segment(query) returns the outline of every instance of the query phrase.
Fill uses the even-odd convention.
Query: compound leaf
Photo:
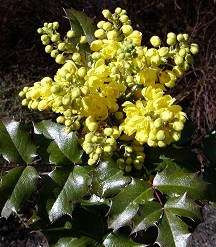
[[[128,224],[137,213],[141,204],[144,204],[149,201],[153,200],[153,193],[151,188],[148,184],[148,183],[140,179],[132,179],[132,182],[113,198],[112,203],[110,214],[109,223],[109,227],[114,229],[115,230],[116,230],[125,225]]]
[[[187,173],[177,169],[173,169],[169,167],[156,175],[153,181],[153,186],[162,192],[168,194],[168,195],[177,194],[183,194],[186,192],[191,197],[197,199],[203,198],[205,195],[205,193],[207,185],[202,179],[200,179],[196,173]]]

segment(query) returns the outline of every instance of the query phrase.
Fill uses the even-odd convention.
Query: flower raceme
[[[81,144],[84,150],[89,156],[88,165],[96,164],[100,160],[112,155],[117,161],[120,168],[129,173],[133,168],[141,170],[145,159],[144,149],[146,145],[153,147],[164,147],[180,139],[186,116],[181,107],[174,104],[175,99],[166,93],[167,89],[175,86],[176,80],[188,70],[193,61],[193,55],[198,54],[198,45],[194,43],[189,43],[187,34],[167,33],[167,45],[157,36],[153,36],[150,40],[151,48],[142,44],[142,33],[132,28],[131,23],[125,10],[117,8],[113,14],[108,10],[103,10],[103,15],[107,21],[102,20],[97,25],[97,29],[94,34],[96,39],[89,45],[90,53],[86,53],[82,46],[88,46],[86,35],[78,35],[75,30],[69,30],[63,39],[58,31],[59,26],[58,22],[50,23],[44,23],[44,27],[38,29],[42,42],[45,46],[45,52],[49,53],[56,62],[61,65],[53,79],[49,77],[44,78],[30,87],[24,87],[19,94],[23,99],[22,104],[30,109],[39,111],[50,110],[58,114],[57,122],[65,125],[65,131],[69,132],[76,130]]]

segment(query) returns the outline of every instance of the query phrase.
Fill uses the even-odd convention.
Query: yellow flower
[[[141,45],[142,37],[142,33],[136,30],[134,31],[128,36],[127,35],[127,40],[131,40],[136,46],[140,46]]]
[[[84,97],[83,96],[82,103],[82,114],[86,117],[90,116],[96,119],[96,120],[101,119],[99,120],[106,119],[108,115],[108,111],[106,103],[106,101],[104,98],[97,95],[96,95],[91,94]]]
[[[120,45],[119,42],[118,42],[114,40],[103,40],[104,44],[104,45],[101,51],[102,57],[105,59],[113,59],[116,54],[117,51]]]
[[[146,86],[155,85],[156,85],[158,72],[159,72],[159,69],[158,68],[154,68],[148,67],[150,68],[146,68],[142,70],[139,74],[140,80],[140,82]],[[157,85],[157,86],[161,86],[159,85]]]
[[[150,146],[156,146],[163,147],[180,138],[180,133],[183,128],[184,123],[186,114],[181,111],[181,107],[172,103],[176,100],[169,95],[163,95],[163,90],[159,88],[154,88],[150,86],[142,90],[142,93],[145,100],[139,100],[134,104],[130,102],[126,101],[122,106],[125,113],[126,117],[122,125],[123,130],[128,136],[135,135],[135,139],[141,144],[147,143]]]

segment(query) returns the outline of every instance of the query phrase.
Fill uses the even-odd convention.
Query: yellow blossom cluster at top
[[[95,40],[89,44],[91,53],[86,53],[83,47],[88,45],[86,35],[77,36],[75,30],[69,30],[63,40],[58,32],[59,23],[44,23],[44,27],[38,29],[42,42],[45,46],[45,51],[50,54],[61,67],[53,78],[45,77],[31,87],[26,87],[18,94],[23,97],[22,104],[31,109],[44,110],[50,110],[58,114],[57,122],[65,125],[68,132],[77,130],[80,142],[84,150],[89,156],[88,164],[95,164],[98,160],[111,155],[117,159],[119,166],[129,172],[132,168],[141,169],[144,162],[144,145],[146,144],[151,147],[164,147],[169,144],[180,139],[180,133],[183,128],[186,117],[180,106],[174,104],[175,99],[166,93],[167,88],[173,88],[177,79],[188,69],[193,60],[193,55],[199,51],[196,43],[189,44],[189,38],[187,34],[181,34],[167,33],[166,46],[158,36],[153,36],[150,40],[152,47],[142,46],[142,33],[132,28],[131,23],[125,10],[117,8],[113,14],[108,10],[103,10],[103,15],[107,21],[100,21],[97,25],[98,29],[94,32]]]

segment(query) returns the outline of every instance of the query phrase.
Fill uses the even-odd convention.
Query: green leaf
[[[49,162],[52,164],[61,165],[70,164],[70,160],[67,159],[67,158],[62,152],[59,148],[57,144],[53,141],[52,141],[48,147],[47,152],[48,150],[49,156]]]
[[[109,220],[109,227],[115,230],[116,230],[125,225],[128,224],[137,213],[139,209],[139,205],[141,204],[145,204],[145,203],[154,199],[152,190],[150,186],[145,182],[143,180],[133,179],[131,183],[118,194],[113,198],[112,203]]]
[[[148,202],[143,205],[140,209],[138,214],[134,217],[133,221],[134,225],[134,228],[132,232],[133,233],[143,230],[145,230],[149,227],[155,224],[160,219],[162,212],[162,208],[160,204],[156,202],[152,201],[153,202]]]
[[[72,170],[67,169],[63,169],[56,167],[54,170],[49,173],[48,174],[48,175],[52,180],[53,181],[59,186],[62,187],[64,186],[71,171]]]
[[[21,174],[23,170],[23,168],[21,167],[16,167],[7,172],[4,176],[1,176],[0,183],[0,199],[1,197],[0,203],[0,207],[2,207],[5,202],[8,198],[11,192],[12,192],[15,185]]]
[[[188,231],[188,226],[179,218],[175,215],[170,212],[165,210],[162,220],[161,225],[160,223],[158,237],[156,243],[157,243],[162,247],[186,247],[188,236],[189,238],[190,234]]]
[[[4,217],[8,218],[12,212],[17,212],[21,208],[21,204],[30,197],[32,193],[36,190],[36,183],[39,176],[38,175],[37,171],[33,167],[29,166],[27,166],[23,171],[16,184],[10,197],[5,204],[1,214]]]
[[[75,132],[66,133],[64,130],[64,126],[53,122],[49,120],[45,120],[43,121],[34,125],[36,134],[42,134],[48,138],[54,140],[54,141],[63,154],[71,161],[76,163],[81,161],[82,151],[82,150],[79,145],[77,136],[76,136]],[[53,153],[57,150],[56,149],[52,143],[52,148],[49,148],[49,152]]]
[[[123,236],[116,234],[109,234],[105,239],[103,243],[104,246],[107,247],[144,247],[147,245],[139,244],[134,242],[128,238],[127,238],[124,236]]]
[[[118,193],[123,188],[128,184],[130,183],[131,179],[132,178],[124,176],[122,170],[120,170],[115,162],[111,160],[107,160],[100,163],[95,170],[93,178],[93,182],[92,185],[93,191],[97,196],[102,197],[109,197],[114,195]]]
[[[96,246],[96,241],[88,237],[83,236],[83,237],[78,238],[72,237],[67,237],[59,239],[59,241],[53,246],[56,247],[73,247],[71,246],[78,247],[87,247],[87,246],[91,247]]]
[[[32,142],[29,135],[27,133],[21,126],[20,123],[13,120],[9,121],[0,121],[0,153],[7,161],[12,162],[19,162],[23,161],[27,163],[27,164],[31,163],[33,159],[36,155],[36,147]]]
[[[200,207],[196,204],[189,198],[186,195],[186,193],[181,196],[176,198],[170,198],[166,203],[163,208],[167,211],[168,210],[175,214],[193,219],[199,219],[201,218],[200,211]]]
[[[90,18],[83,12],[78,11],[72,8],[71,9],[67,9],[66,12],[67,16],[70,21],[72,30],[78,31],[79,29],[81,32],[81,34],[86,36],[89,44],[95,39],[94,36],[94,32],[96,29],[96,28],[92,19]]]
[[[80,202],[85,195],[89,193],[89,187],[91,180],[90,176],[88,174],[88,169],[85,167],[76,166],[72,172],[70,174],[62,190],[58,196],[49,213],[49,218],[52,222],[64,215],[69,215],[71,216],[75,203]]]
[[[183,194],[187,191],[187,194],[193,198],[197,199],[205,197],[205,193],[207,185],[203,180],[199,178],[197,174],[193,173],[187,173],[177,169],[171,169],[174,167],[168,167],[161,172],[156,175],[153,181],[153,186],[162,192],[168,194],[168,195],[177,194]]]
[[[193,219],[197,219],[200,218],[200,209],[197,204],[196,204],[189,198],[185,194],[177,198],[172,198],[168,200],[164,206],[164,212],[162,220],[159,226],[159,232],[157,241],[161,246],[162,247],[186,247],[187,241],[187,240],[190,235],[188,228],[188,226],[177,216],[181,216]]]

